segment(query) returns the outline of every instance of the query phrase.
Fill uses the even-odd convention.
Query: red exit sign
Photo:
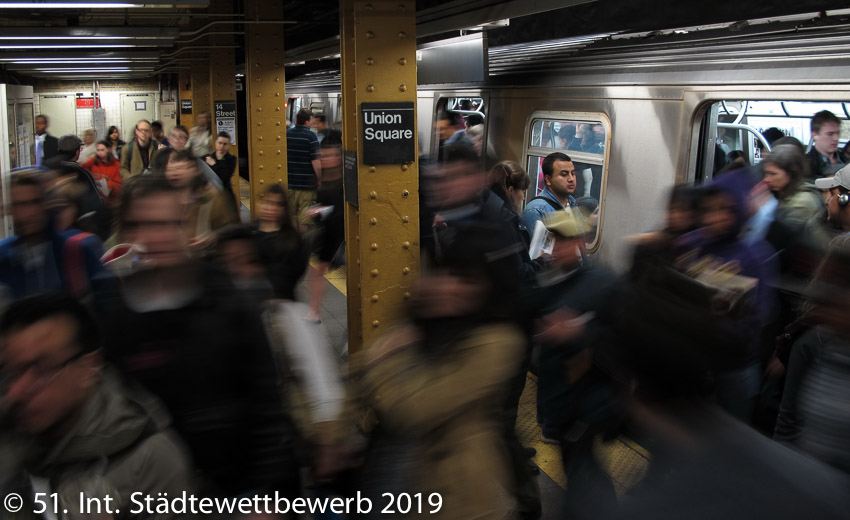
[[[97,107],[98,109],[100,106],[100,102],[99,98],[87,97],[77,97],[76,100],[76,109],[89,109]]]

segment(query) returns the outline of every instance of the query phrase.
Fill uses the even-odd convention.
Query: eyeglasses
[[[31,363],[17,368],[5,367],[0,367],[0,395],[6,394],[13,384],[32,371],[32,379],[30,385],[30,391],[35,392],[39,391],[49,386],[62,371],[70,365],[89,353],[80,351],[62,362],[53,366],[46,366],[44,363],[38,362]]]

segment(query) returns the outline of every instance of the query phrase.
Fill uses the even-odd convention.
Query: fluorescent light
[[[104,68],[61,68],[39,69],[33,69],[34,72],[47,73],[57,73],[80,72],[130,72],[134,69],[127,67],[106,67]]]
[[[119,40],[134,39],[133,37],[125,36],[105,36],[107,35],[99,36],[70,36],[72,35],[64,36],[8,36],[0,35],[0,40],[108,40]]]
[[[121,9],[126,8],[204,8],[209,6],[209,0],[155,0],[151,1],[143,0],[137,0],[129,2],[100,2],[96,1],[84,2],[64,2],[60,1],[48,2],[0,2],[0,9],[4,8],[11,9],[72,9],[83,8],[102,9],[117,8]]]
[[[78,45],[74,44],[57,44],[55,45],[0,45],[0,49],[12,49],[10,50],[19,49],[79,49],[102,48],[127,48],[138,47],[137,45],[129,44],[103,45],[88,45],[82,44]]]
[[[68,63],[130,63],[134,60],[114,58],[112,59],[106,59],[100,60],[96,59],[92,60],[87,60],[83,59],[79,60],[16,60],[8,62],[11,65],[62,65]]]

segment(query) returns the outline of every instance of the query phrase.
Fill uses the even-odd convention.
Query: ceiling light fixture
[[[83,2],[65,2],[61,1],[41,2],[0,2],[0,9],[79,9],[83,8],[100,9],[148,8],[204,8],[209,7],[209,0],[155,0],[151,1],[143,0],[133,0],[122,2],[95,1]]]
[[[138,45],[132,44],[99,45],[72,44],[58,44],[54,45],[0,45],[0,49],[8,49],[12,50],[17,49],[87,49],[96,48],[100,49],[113,48],[127,48],[138,47]]]

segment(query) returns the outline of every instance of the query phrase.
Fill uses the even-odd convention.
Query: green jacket
[[[49,445],[34,440],[0,436],[0,454],[15,453],[11,460],[7,457],[0,465],[5,477],[12,476],[6,485],[0,480],[0,491],[18,493],[24,497],[24,509],[8,518],[20,519],[43,518],[32,513],[40,507],[34,501],[34,492],[47,492],[45,501],[50,511],[55,507],[49,494],[59,493],[58,510],[68,509],[68,519],[92,518],[96,515],[78,514],[80,492],[89,498],[103,499],[105,494],[112,497],[111,509],[120,511],[114,519],[146,518],[169,519],[178,515],[161,515],[131,514],[140,507],[131,501],[131,495],[138,492],[156,497],[158,493],[168,493],[169,498],[194,492],[190,482],[190,468],[186,452],[177,436],[169,427],[170,418],[165,410],[154,397],[141,389],[125,386],[111,369],[106,369],[99,387],[86,404],[75,428],[62,439]],[[33,483],[41,481],[40,490]]]
[[[141,173],[145,169],[139,146],[135,139],[123,146],[121,153],[120,166],[121,176],[123,181],[127,180],[131,177]],[[159,143],[155,140],[151,139],[149,146],[150,153],[149,164],[152,163],[158,151]]]

